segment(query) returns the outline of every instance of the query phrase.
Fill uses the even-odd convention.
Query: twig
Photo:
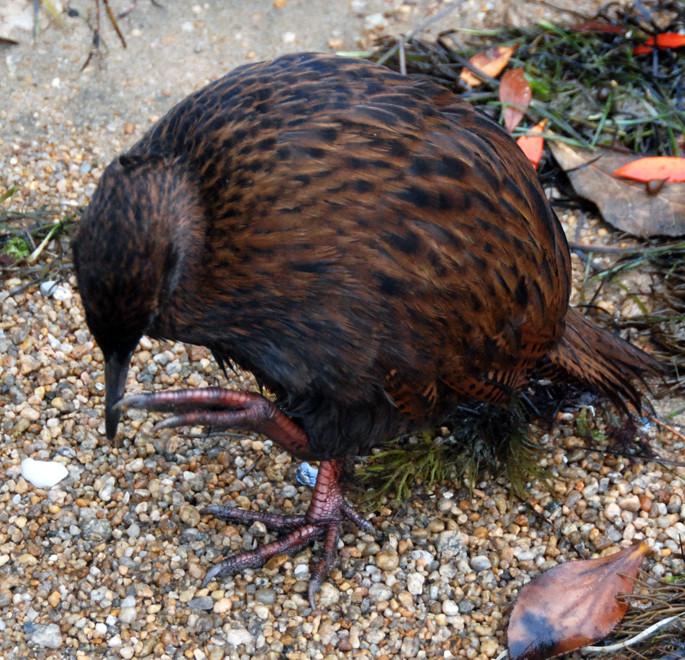
[[[685,436],[674,427],[670,425],[656,417],[643,410],[642,414],[646,417],[673,434],[681,440],[685,441]]]
[[[631,638],[615,644],[606,646],[586,646],[581,649],[584,651],[598,653],[613,653],[624,649],[634,645],[666,626],[676,619],[685,615],[681,613],[667,618],[654,624]]]
[[[403,39],[400,39],[398,43],[399,49],[399,61],[400,73],[406,76],[407,74],[405,44]]]
[[[109,0],[103,0],[108,17],[118,36],[124,48],[126,48],[127,44],[125,39],[119,27],[115,16],[109,4]]]
[[[574,242],[569,241],[568,245],[573,250],[578,250],[582,252],[592,253],[593,252],[615,254],[638,254],[648,252],[654,248],[635,247],[633,248],[621,248],[610,246],[601,246],[591,245]]]
[[[435,15],[425,20],[406,37],[401,37],[396,45],[387,52],[378,60],[378,64],[382,64],[392,57],[400,48],[399,44],[400,42],[404,45],[408,41],[409,41],[417,34],[430,25],[446,16],[463,4],[466,0],[458,0],[458,1],[445,7]]]

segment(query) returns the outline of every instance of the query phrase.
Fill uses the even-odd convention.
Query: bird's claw
[[[217,388],[197,388],[198,389],[164,391],[151,393],[141,393],[128,396],[117,402],[113,408],[117,410],[126,407],[159,412],[170,412],[174,414],[156,424],[153,430],[172,427],[201,425],[238,430],[250,431],[263,434],[294,455],[303,458],[312,457],[308,438],[302,429],[282,412],[274,403],[260,394]]]

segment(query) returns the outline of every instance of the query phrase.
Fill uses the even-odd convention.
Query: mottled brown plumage
[[[231,359],[250,371],[277,396],[277,409],[259,396],[207,390],[133,396],[126,405],[179,412],[166,425],[206,422],[265,432],[298,457],[324,460],[313,502],[304,518],[269,520],[275,527],[297,529],[278,546],[230,561],[212,575],[256,564],[276,553],[325,536],[324,557],[313,580],[312,595],[331,566],[343,513],[362,523],[344,502],[337,484],[342,456],[361,453],[400,434],[433,427],[466,398],[505,404],[537,368],[598,387],[620,404],[626,399],[640,405],[636,382],[658,367],[648,356],[569,310],[570,258],[563,232],[527,160],[508,134],[442,87],[398,75],[369,62],[305,53],[242,67],[180,102],[127,153],[108,166],[75,238],[74,257],[87,321],[106,359],[107,433],[114,437],[129,359],[142,334],[208,346],[221,363]],[[230,510],[230,519],[246,519]]]

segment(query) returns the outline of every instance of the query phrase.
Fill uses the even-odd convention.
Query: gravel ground
[[[262,526],[234,527],[199,514],[201,507],[222,502],[271,511],[302,511],[310,495],[294,478],[297,463],[262,438],[233,434],[205,435],[197,428],[185,436],[168,430],[153,435],[146,414],[134,411],[125,415],[120,446],[110,447],[104,438],[102,361],[86,327],[72,275],[66,274],[52,289],[15,276],[1,290],[0,357],[2,420],[0,512],[0,658],[288,658],[493,658],[504,648],[506,620],[518,588],[536,574],[568,559],[605,554],[640,538],[654,550],[646,565],[653,576],[668,575],[677,565],[678,537],[685,537],[685,471],[587,451],[574,432],[573,415],[563,414],[554,430],[538,434],[547,451],[542,461],[552,474],[551,491],[532,483],[529,504],[511,498],[504,480],[484,479],[471,494],[460,484],[449,484],[401,504],[389,503],[370,519],[385,536],[381,544],[349,527],[338,562],[321,590],[319,611],[311,611],[305,595],[313,553],[308,549],[291,558],[274,558],[267,567],[200,588],[201,579],[218,556],[252,547],[266,535]],[[380,31],[406,33],[439,8],[438,2],[386,0],[165,3],[162,10],[144,0],[120,23],[130,45],[124,51],[103,18],[103,54],[81,73],[91,37],[83,20],[70,18],[65,28],[47,24],[35,46],[20,29],[11,34],[24,43],[1,50],[0,191],[19,185],[11,204],[14,209],[53,208],[56,218],[87,201],[109,159],[135,141],[171,104],[237,64],[295,50],[358,49]],[[144,340],[134,358],[127,390],[227,384],[205,350]],[[525,12],[552,17],[537,4],[466,2],[450,19],[464,26],[527,20]],[[50,490],[35,488],[22,478],[20,464],[25,457],[56,460],[66,466],[69,476]],[[661,457],[682,461],[685,449],[680,439],[645,426],[640,431]],[[583,241],[611,242],[608,230],[595,220],[585,223]],[[627,299],[606,299],[601,304],[627,312],[634,303]],[[249,374],[236,376],[230,387],[253,388]],[[91,3],[84,0],[70,5],[90,17]],[[660,412],[673,410],[674,401],[659,401]],[[576,218],[566,217],[569,236],[575,233]],[[568,3],[564,5],[583,10],[593,3]],[[128,3],[109,0],[118,11]]]

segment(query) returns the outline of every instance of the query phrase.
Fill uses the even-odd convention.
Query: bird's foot
[[[174,413],[154,426],[154,430],[170,427],[197,425],[207,425],[217,428],[252,431],[263,434],[294,455],[300,458],[310,458],[311,454],[308,438],[305,432],[289,418],[272,402],[259,394],[216,388],[198,388],[200,389],[181,390],[134,394],[126,397],[117,403],[113,408],[118,409],[126,407]]]
[[[242,523],[261,522],[271,529],[291,532],[282,538],[253,550],[230,557],[209,570],[203,581],[203,587],[216,579],[222,578],[244,569],[260,567],[276,555],[293,553],[314,541],[323,539],[323,547],[320,558],[313,571],[308,590],[311,607],[315,608],[314,599],[335,561],[343,516],[347,517],[364,530],[373,534],[373,527],[345,501],[339,482],[343,467],[342,458],[321,462],[310,505],[305,516],[287,516],[248,511],[232,507],[218,506],[207,507],[203,511],[223,520]]]

